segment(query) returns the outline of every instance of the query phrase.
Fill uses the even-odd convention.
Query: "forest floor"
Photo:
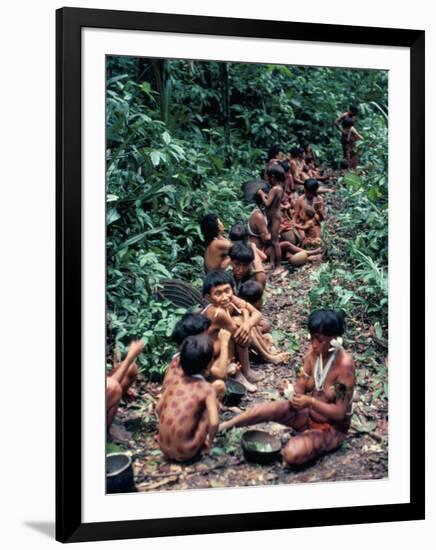
[[[374,395],[375,384],[387,384],[387,369],[376,368],[387,363],[387,351],[373,346],[373,329],[364,322],[355,321],[351,340],[345,337],[345,345],[355,358],[357,379],[354,398],[354,411],[350,430],[341,447],[303,467],[293,468],[285,467],[280,459],[268,465],[260,465],[245,461],[239,441],[244,431],[252,428],[238,428],[218,435],[211,450],[196,460],[183,464],[168,461],[163,457],[157,442],[157,419],[154,408],[162,386],[139,375],[135,386],[138,396],[134,401],[121,404],[111,433],[112,441],[108,443],[107,452],[122,450],[133,454],[135,482],[138,491],[167,491],[225,487],[272,485],[309,482],[381,479],[388,477],[388,401]],[[247,394],[237,406],[241,411],[260,401],[284,399],[278,389],[282,381],[295,381],[295,369],[301,366],[308,342],[306,323],[310,308],[308,296],[313,283],[311,276],[320,266],[307,264],[299,268],[289,268],[284,277],[272,279],[268,282],[263,313],[270,321],[279,348],[291,351],[289,364],[276,366],[254,362],[253,366],[265,375],[254,394]],[[277,436],[284,442],[292,435],[292,429],[270,422],[255,426]],[[329,227],[340,231],[333,213],[343,206],[332,193],[327,199],[329,210]],[[225,418],[229,418],[236,411],[224,408]],[[374,382],[375,373],[385,373]]]

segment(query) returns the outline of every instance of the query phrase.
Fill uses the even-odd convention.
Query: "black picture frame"
[[[411,298],[410,367],[424,365],[424,226],[424,89],[425,31],[412,30],[194,16],[71,8],[63,8],[56,11],[56,151],[57,205],[56,226],[57,234],[56,313],[57,369],[56,392],[56,540],[70,542],[196,534],[257,530],[261,524],[263,530],[300,527],[416,520],[425,518],[424,414],[423,369],[410,369],[410,499],[408,503],[322,509],[303,510],[240,514],[90,523],[82,523],[81,414],[81,377],[77,362],[82,350],[81,320],[82,316],[82,250],[81,209],[82,201],[81,174],[81,85],[81,29],[85,27],[228,36],[405,47],[410,49],[410,125],[411,258],[410,263]]]

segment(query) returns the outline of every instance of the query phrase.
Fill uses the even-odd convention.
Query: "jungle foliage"
[[[323,164],[335,167],[342,155],[338,133],[333,122],[351,103],[359,105],[358,129],[365,137],[361,158],[362,169],[343,178],[338,192],[346,208],[336,214],[342,229],[341,233],[325,228],[330,257],[314,275],[314,284],[310,296],[311,305],[340,306],[356,315],[369,316],[382,337],[387,334],[387,73],[382,71],[189,61],[123,57],[108,57],[107,66],[107,348],[109,358],[115,345],[122,351],[132,337],[141,336],[146,346],[140,364],[150,377],[159,377],[173,350],[167,339],[176,321],[183,312],[156,298],[156,291],[162,278],[180,278],[200,286],[203,266],[203,248],[199,222],[204,213],[215,211],[228,226],[247,217],[252,207],[241,202],[240,183],[258,177],[265,163],[265,152],[272,143],[281,143],[287,148],[310,141]]]

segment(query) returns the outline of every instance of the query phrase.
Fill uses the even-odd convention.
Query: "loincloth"
[[[309,415],[308,420],[308,428],[310,429],[314,429],[324,431],[333,431],[336,429],[328,422],[318,422],[314,421]]]

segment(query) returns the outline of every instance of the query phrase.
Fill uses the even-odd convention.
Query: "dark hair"
[[[232,226],[230,230],[229,235],[230,240],[234,242],[237,241],[247,241],[248,237],[248,230],[246,224],[241,223],[237,223]]]
[[[289,161],[285,160],[282,160],[277,163],[283,168],[283,169],[285,173],[289,172],[290,168],[290,164]]]
[[[214,238],[218,236],[219,232],[218,223],[218,216],[214,213],[210,213],[205,215],[201,221],[201,229],[204,239],[206,245],[208,245]]]
[[[203,282],[203,287],[202,291],[203,295],[210,294],[210,292],[214,287],[226,284],[230,284],[234,290],[235,284],[233,277],[230,273],[220,269],[216,269],[211,271],[204,277]]]
[[[235,260],[245,264],[251,263],[254,259],[254,254],[252,248],[248,243],[241,241],[236,241],[232,246],[229,251],[230,260],[234,261]]]
[[[283,150],[282,146],[278,144],[273,144],[269,149],[267,153],[267,162],[273,159]]]
[[[267,176],[276,180],[277,181],[281,182],[285,182],[285,173],[283,168],[277,164],[275,164],[267,169]]]
[[[205,371],[213,357],[213,345],[211,340],[208,335],[192,335],[194,336],[189,336],[183,341],[180,352],[180,364],[185,374],[190,375],[199,374]]]
[[[300,146],[299,148],[298,146],[299,153],[297,154],[301,154],[300,155],[304,153],[305,151],[305,149],[304,148]]]
[[[316,193],[319,187],[319,182],[314,178],[309,178],[304,181],[304,189],[309,192],[312,193]]]
[[[170,337],[179,347],[186,337],[193,335],[201,334],[209,328],[211,321],[206,317],[200,314],[196,314],[188,312],[177,322]]]
[[[357,115],[358,113],[358,107],[354,105],[350,105],[349,110],[352,114]]]
[[[300,148],[298,147],[292,147],[288,152],[290,153],[292,157],[296,157],[297,156],[300,154]]]
[[[263,294],[263,289],[261,284],[254,280],[248,280],[242,284],[239,290],[238,295],[240,298],[245,300],[251,304],[253,304],[261,298]]]
[[[352,118],[351,117],[347,117],[343,119],[341,123],[343,129],[350,128],[353,126],[354,122]]]
[[[340,310],[326,309],[318,309],[311,313],[308,320],[308,326],[310,334],[322,334],[326,336],[341,336],[344,332],[345,329],[344,312]]]

